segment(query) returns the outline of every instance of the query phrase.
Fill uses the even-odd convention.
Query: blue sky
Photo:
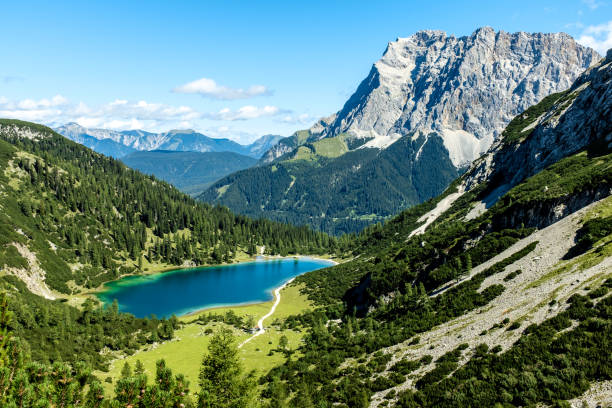
[[[388,42],[423,29],[439,29],[458,36],[469,35],[478,27],[486,25],[506,31],[551,32],[564,31],[601,51],[612,46],[612,0],[536,1],[359,1],[258,2],[220,1],[213,2],[111,1],[90,2],[58,0],[54,2],[13,1],[3,4],[0,32],[2,57],[0,67],[0,115],[53,124],[75,121],[89,127],[140,128],[159,131],[175,128],[193,128],[215,137],[227,137],[246,143],[266,133],[286,135],[311,125],[317,118],[331,114],[340,108],[383,52]]]

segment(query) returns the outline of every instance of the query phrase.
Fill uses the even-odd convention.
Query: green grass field
[[[206,351],[211,334],[204,334],[207,327],[216,330],[222,327],[230,327],[235,334],[237,345],[252,335],[224,324],[212,322],[204,326],[196,323],[198,315],[213,311],[221,315],[231,309],[239,316],[252,316],[256,321],[269,312],[274,301],[242,306],[217,308],[186,316],[179,319],[185,325],[176,331],[173,340],[155,345],[149,345],[132,356],[115,360],[111,365],[109,373],[95,372],[105,386],[107,394],[112,393],[116,381],[125,362],[129,363],[133,369],[137,359],[142,362],[149,379],[154,378],[156,361],[163,358],[174,373],[183,373],[191,383],[191,392],[197,392],[198,375],[201,362]],[[264,321],[265,333],[255,338],[239,350],[246,371],[255,370],[258,375],[266,374],[270,369],[282,363],[285,359],[283,353],[276,351],[282,334],[288,337],[288,349],[296,349],[302,340],[303,333],[292,330],[282,331],[271,325],[289,316],[311,308],[311,302],[300,291],[300,286],[292,285],[281,290],[281,300],[273,315]],[[113,380],[112,384],[103,381],[110,376]]]
[[[349,150],[345,141],[345,135],[341,135],[336,137],[323,139],[310,143],[307,145],[298,147],[291,160],[297,160],[316,161],[319,157],[336,158],[348,152]]]

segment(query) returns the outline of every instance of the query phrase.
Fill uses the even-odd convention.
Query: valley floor
[[[279,348],[279,339],[284,335],[288,340],[288,349],[295,350],[301,344],[303,333],[296,330],[280,330],[280,322],[287,317],[312,308],[312,304],[300,291],[300,286],[293,284],[282,288],[280,300],[272,315],[266,318],[264,323],[265,331],[256,337],[252,334],[223,323],[211,322],[205,325],[200,324],[197,319],[200,315],[209,313],[222,314],[232,310],[237,316],[252,317],[255,322],[269,313],[276,300],[255,304],[241,306],[214,308],[178,318],[184,325],[176,331],[172,340],[147,346],[130,356],[119,357],[112,362],[108,373],[99,371],[95,373],[103,383],[109,395],[113,393],[115,381],[119,378],[123,366],[126,361],[134,368],[137,360],[141,361],[149,378],[154,378],[156,361],[163,358],[173,371],[183,373],[190,382],[191,393],[197,391],[198,377],[201,362],[206,352],[211,335],[206,333],[209,329],[214,331],[222,327],[228,327],[233,331],[238,344],[252,338],[240,348],[240,357],[247,371],[255,370],[258,376],[265,374],[272,368],[283,363],[286,358]],[[113,383],[106,382],[109,377]]]

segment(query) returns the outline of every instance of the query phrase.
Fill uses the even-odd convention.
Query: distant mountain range
[[[339,112],[279,142],[263,155],[260,165],[228,176],[218,181],[199,197],[204,201],[226,205],[235,211],[255,217],[264,216],[272,219],[307,224],[332,233],[356,231],[373,222],[383,220],[405,208],[435,197],[496,141],[512,118],[549,95],[569,88],[578,75],[601,58],[594,50],[577,44],[568,34],[518,33],[495,32],[491,27],[484,27],[465,37],[450,36],[440,31],[425,30],[389,43],[384,54]]]
[[[153,175],[172,184],[187,194],[196,195],[200,193],[215,181],[229,174],[252,166],[257,163],[257,159],[236,153],[230,152],[190,152],[159,150],[151,151],[136,151],[121,158],[121,161],[130,167],[146,174]]]
[[[82,127],[74,122],[53,129],[58,133],[99,153],[122,160],[126,165],[170,183],[188,194],[198,195],[215,181],[229,174],[255,165],[260,157],[283,138],[277,135],[264,135],[248,145],[241,145],[229,139],[212,138],[192,130],[173,130],[161,133],[153,133],[140,130],[118,131],[107,129],[93,129]]]
[[[140,130],[117,131],[108,129],[94,129],[86,128],[75,123],[70,123],[53,129],[58,133],[74,141],[84,145],[100,153],[117,158],[120,158],[136,151],[166,150],[171,151],[216,152],[231,152],[255,158],[259,158],[283,137],[276,135],[265,135],[248,145],[242,145],[227,138],[213,138],[190,129],[186,130],[173,130],[161,133],[153,133]]]

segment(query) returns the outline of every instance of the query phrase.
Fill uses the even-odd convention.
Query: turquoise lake
[[[153,275],[127,277],[106,284],[104,291],[97,294],[98,298],[107,305],[117,299],[121,311],[133,314],[137,317],[147,317],[154,313],[157,317],[168,317],[174,314],[178,316],[202,309],[220,306],[227,306],[267,301],[273,299],[273,290],[292,278],[307,272],[331,266],[333,262],[305,257],[298,258],[268,259],[259,259],[255,261],[222,266],[181,269]]]

